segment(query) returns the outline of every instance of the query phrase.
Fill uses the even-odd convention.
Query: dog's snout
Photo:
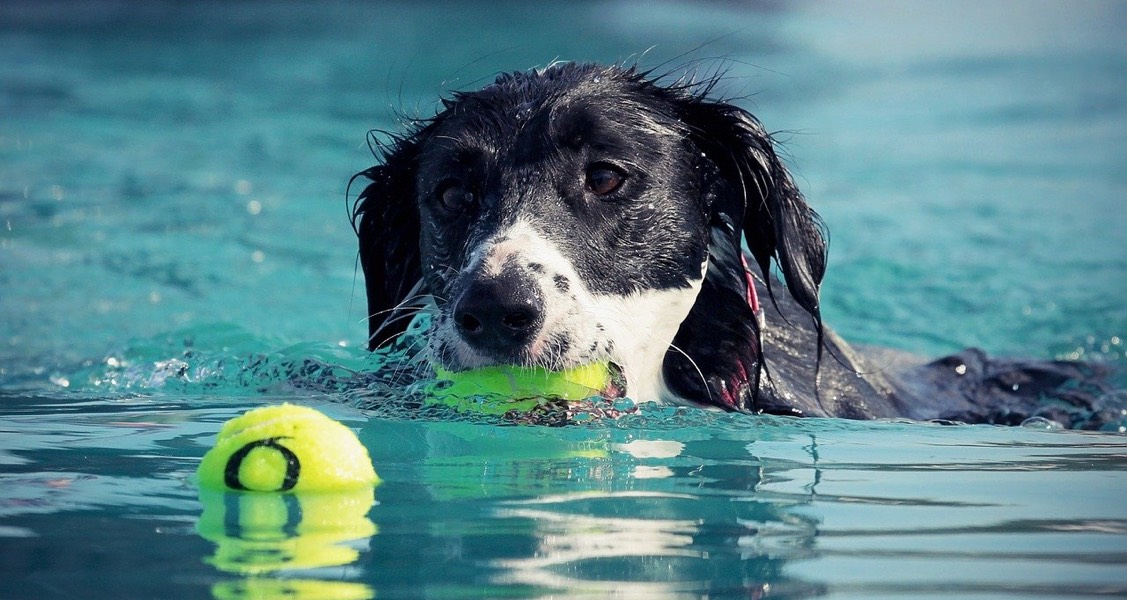
[[[532,281],[515,273],[509,272],[496,277],[476,278],[465,291],[454,306],[453,318],[460,334],[469,343],[481,349],[499,352],[510,352],[518,350],[534,338],[543,321],[543,302],[537,285]]]

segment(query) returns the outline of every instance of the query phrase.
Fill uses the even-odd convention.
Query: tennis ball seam
[[[246,460],[255,449],[262,448],[270,448],[280,452],[285,462],[285,472],[280,486],[274,490],[258,490],[262,491],[289,491],[295,487],[301,474],[301,462],[295,452],[277,441],[284,439],[293,439],[289,436],[279,436],[258,440],[254,440],[245,444],[237,450],[228,458],[224,471],[224,482],[228,487],[238,490],[247,490],[255,488],[249,488],[243,483],[242,468]]]

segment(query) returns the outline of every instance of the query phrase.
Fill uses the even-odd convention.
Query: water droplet
[[[636,403],[632,400],[628,398],[620,398],[615,400],[613,406],[615,410],[622,412],[630,412],[636,410]]]
[[[1030,429],[1051,430],[1063,430],[1064,426],[1058,422],[1044,417],[1035,416],[1027,419],[1021,423],[1021,427]]]

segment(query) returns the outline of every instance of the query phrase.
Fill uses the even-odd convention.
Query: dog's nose
[[[495,277],[479,277],[474,280],[458,300],[453,311],[453,317],[459,332],[468,343],[484,350],[511,352],[519,349],[532,340],[543,322],[543,304],[538,285],[517,273],[509,271]]]

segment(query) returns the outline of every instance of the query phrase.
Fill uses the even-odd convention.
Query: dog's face
[[[420,147],[415,189],[420,215],[422,273],[438,308],[430,338],[431,358],[451,371],[497,364],[539,365],[556,370],[607,358],[622,366],[634,387],[645,378],[642,371],[656,369],[695,298],[706,262],[709,213],[701,188],[700,155],[689,143],[672,107],[659,102],[639,103],[625,81],[602,83],[592,79],[552,80],[536,86],[516,77],[458,99],[435,124]]]
[[[698,300],[711,258],[730,255],[733,249],[716,249],[717,240],[738,250],[749,186],[767,188],[773,156],[742,148],[742,155],[752,152],[758,179],[750,181],[737,156],[717,156],[729,132],[709,133],[704,109],[724,105],[704,104],[681,88],[663,88],[626,69],[565,65],[535,72],[506,75],[482,91],[456,94],[442,112],[398,143],[383,164],[363,173],[374,181],[361,196],[357,211],[374,337],[395,317],[384,313],[402,302],[417,279],[436,310],[428,340],[430,359],[451,372],[502,363],[560,369],[608,359],[623,369],[631,396],[650,400],[668,394],[662,372],[676,334]],[[775,252],[771,216],[762,208],[770,239],[756,255],[761,264]],[[741,273],[729,285],[737,296],[746,282]]]

